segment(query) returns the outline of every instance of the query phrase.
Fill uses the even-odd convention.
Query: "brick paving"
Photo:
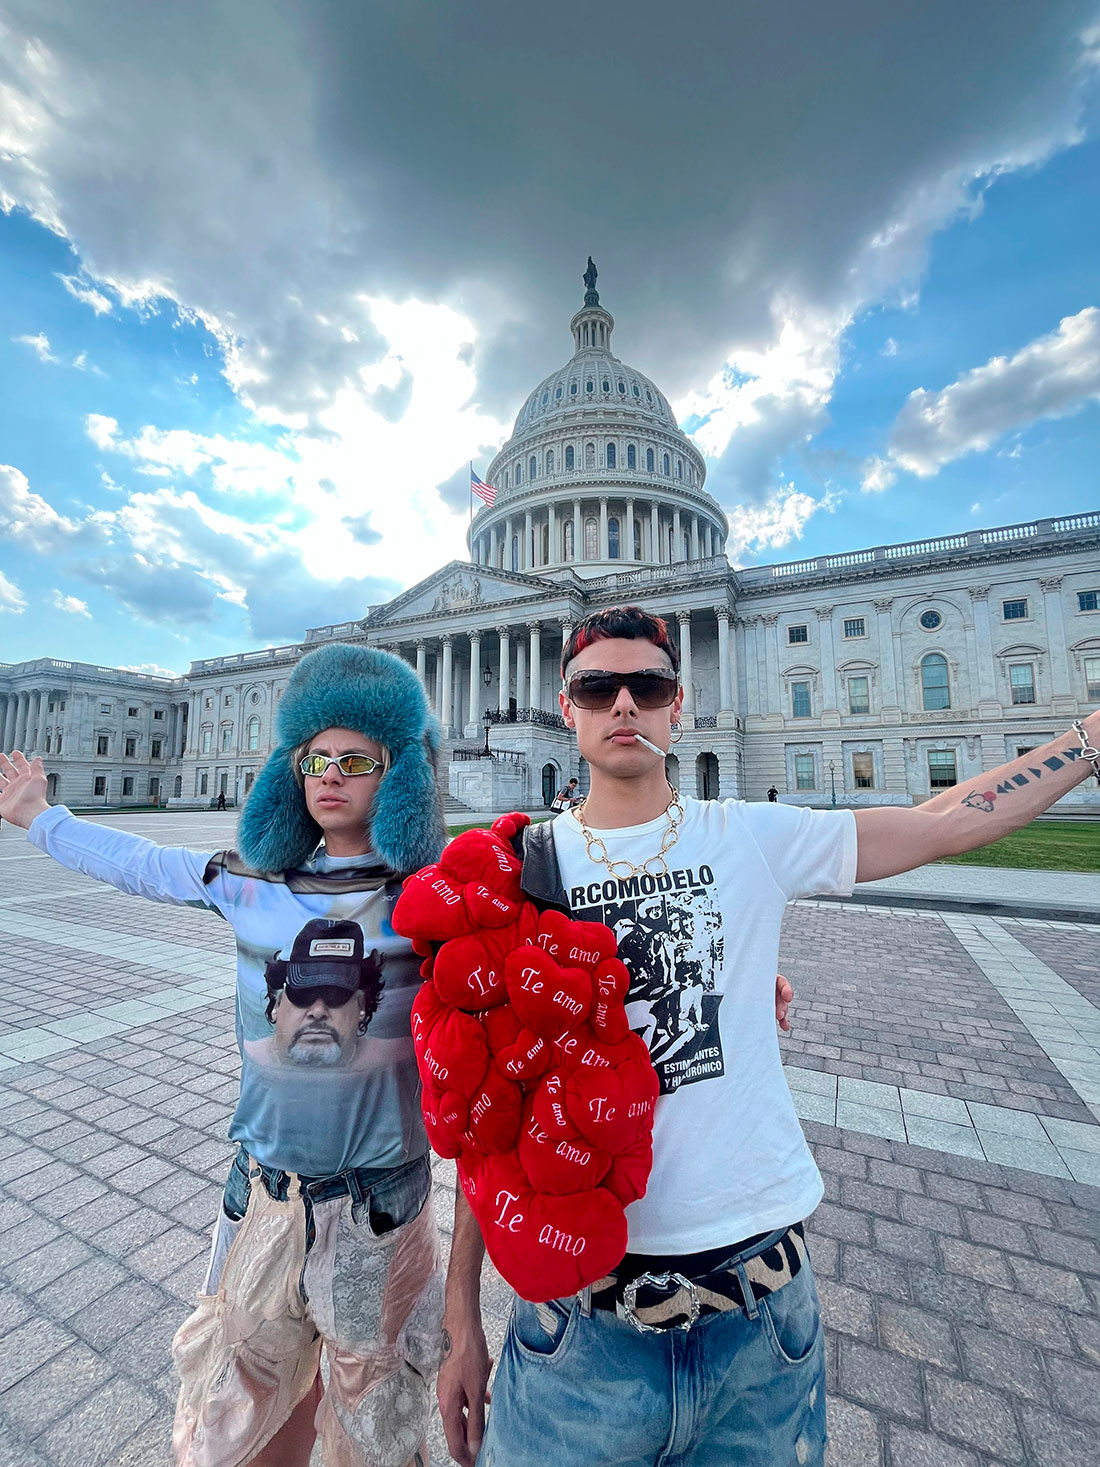
[[[1097,950],[1100,945],[1100,931],[1068,924],[1054,924],[1014,921],[1004,924],[1013,936],[1069,983],[1095,1007],[1100,1008],[1100,964],[1097,959]]]
[[[211,1221],[231,1151],[225,1135],[238,1073],[228,988],[222,996],[198,991],[188,1012],[142,1018],[145,1008],[124,1007],[108,1033],[0,1069],[0,1463],[5,1467],[164,1467],[174,1394],[168,1346],[202,1276]],[[827,1190],[809,1231],[826,1324],[830,1397],[830,1467],[1091,1467],[1100,1459],[1100,1188],[805,1121]],[[796,1065],[941,1095],[990,1100],[998,1106],[1100,1125],[941,921],[934,914],[796,906],[784,927],[783,964],[799,988],[788,1058]],[[140,962],[134,942],[156,917],[156,938],[193,952],[222,985],[232,941],[225,925],[204,912],[148,905],[104,891],[36,858],[6,826],[0,837],[0,1045],[25,1026],[66,1025],[93,1005],[152,999],[166,987],[162,970]],[[1086,954],[1092,933],[1068,926],[1048,930],[1010,923],[1013,935],[1091,1001],[1100,976]],[[229,841],[233,817],[130,817],[129,824],[207,850]],[[499,1355],[509,1305],[507,1288],[487,1270],[483,1295],[491,1353]],[[447,1234],[453,1205],[453,1168],[439,1163],[436,1207]],[[41,923],[42,939],[11,932],[16,917]],[[432,1436],[433,1462],[448,1461],[437,1421]],[[86,952],[72,945],[81,927],[90,935]]]

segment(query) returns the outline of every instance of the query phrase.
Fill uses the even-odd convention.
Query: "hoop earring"
[[[675,744],[679,742],[683,736],[683,728],[678,722],[670,725],[670,743]]]

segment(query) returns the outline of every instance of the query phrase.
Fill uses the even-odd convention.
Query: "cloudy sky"
[[[636,0],[534,7],[497,0],[194,0],[182,7],[121,0],[0,0],[0,660],[46,655],[179,671],[193,658],[299,638],[307,625],[351,618],[464,551],[467,461],[484,470],[531,386],[567,358],[586,254],[595,256],[620,355],[659,382],[709,461],[709,487],[729,514],[734,562],[771,561],[1100,507],[1096,470],[1100,406],[1100,11],[1095,0],[922,0],[922,4]]]

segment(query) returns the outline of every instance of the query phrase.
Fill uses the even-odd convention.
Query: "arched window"
[[[684,530],[682,536],[682,559],[686,562],[691,559],[690,552],[690,537],[688,531]]]
[[[655,463],[654,451],[652,447],[646,448],[646,471],[649,473],[654,473]]]
[[[950,700],[947,661],[940,653],[930,653],[921,660],[921,679],[924,710],[929,711],[950,708]]]
[[[47,754],[51,752],[51,735],[48,731],[45,736],[45,751]]]
[[[673,526],[670,524],[667,529],[667,559],[670,564],[675,560],[674,548],[674,533]]]
[[[597,519],[590,517],[585,520],[584,533],[584,560],[595,560],[599,558],[599,532]]]
[[[590,378],[586,380],[585,389],[587,393],[592,393],[594,390],[594,380]]]
[[[588,347],[589,344],[589,328],[587,324],[583,328],[583,344]]]
[[[586,469],[594,469],[595,465],[595,444],[589,441],[585,446],[585,465]]]
[[[546,455],[546,471],[547,475],[551,475],[554,471],[555,457],[554,452],[551,448]]]
[[[683,467],[681,459],[677,458],[676,465],[676,475],[678,480],[682,480],[683,476]]]
[[[606,445],[606,465],[608,469],[616,467],[616,444],[609,441]]]
[[[253,718],[249,720],[247,727],[247,751],[251,752],[259,750],[260,744],[260,722],[259,718]]]
[[[62,751],[62,745],[63,735],[59,731],[56,737],[55,752],[59,755]]]
[[[618,517],[611,517],[608,522],[608,535],[609,557],[615,559],[620,558],[620,529]]]
[[[663,472],[666,477],[670,475],[670,456],[666,452],[663,456]]]
[[[515,468],[515,481],[518,487],[522,482],[522,465],[521,461],[517,461]]]
[[[633,471],[636,467],[636,449],[635,444],[631,443],[627,445],[627,468]]]
[[[537,462],[536,458],[533,454],[529,459],[528,470],[528,476],[529,480],[534,480],[537,476]]]
[[[633,528],[633,558],[639,561],[643,558],[642,541],[642,526],[640,521],[636,519]]]
[[[565,450],[565,470],[572,471],[575,467],[575,451],[573,445],[568,445]]]
[[[562,387],[559,383],[555,390],[555,402],[561,401],[562,393]]]
[[[563,559],[571,562],[574,558],[574,524],[571,518],[563,524]]]
[[[511,546],[511,568],[514,572],[519,570],[519,543],[518,536],[513,535]]]
[[[570,384],[570,396],[576,396],[578,391],[578,385],[575,381]]]
[[[605,395],[610,393],[610,381],[607,377],[602,380],[602,390]]]
[[[504,474],[504,488],[510,488],[510,476],[509,471],[506,470]]]

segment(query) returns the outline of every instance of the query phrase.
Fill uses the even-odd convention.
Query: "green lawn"
[[[1043,869],[1085,872],[1100,872],[1100,822],[1079,822],[1051,820],[1032,823],[1027,827],[983,848],[947,859],[948,863],[1026,869]]]

